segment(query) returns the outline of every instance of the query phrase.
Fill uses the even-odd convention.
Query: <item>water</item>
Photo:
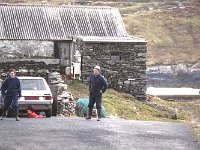
[[[157,87],[149,87],[148,86],[147,91],[146,93],[150,95],[161,96],[200,96],[200,89],[188,88],[183,87],[181,88],[173,88]]]

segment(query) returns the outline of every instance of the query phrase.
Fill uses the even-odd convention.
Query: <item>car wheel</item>
[[[53,116],[57,116],[58,110],[58,102],[56,98],[53,102],[52,107],[53,111],[52,109],[52,114]]]
[[[46,117],[51,117],[52,115],[52,108],[48,110],[45,112]]]

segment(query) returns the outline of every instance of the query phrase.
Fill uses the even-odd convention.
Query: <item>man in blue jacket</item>
[[[3,83],[1,88],[1,92],[4,99],[4,106],[3,110],[2,119],[1,119],[2,121],[4,117],[6,112],[11,105],[11,103],[14,111],[15,113],[16,111],[16,121],[19,121],[18,113],[19,111],[18,100],[21,96],[21,88],[19,79],[16,77],[16,73],[14,69],[11,69],[9,72],[9,77],[7,78],[6,79]]]
[[[102,97],[102,93],[104,93],[106,91],[107,87],[108,86],[106,81],[105,81],[104,77],[102,77],[100,73],[101,73],[100,67],[99,66],[95,66],[93,70],[93,74],[91,76],[90,74],[89,83],[89,103],[88,107],[89,107],[88,115],[86,119],[91,119],[93,107],[96,102],[97,113],[98,117],[97,121],[100,121],[101,119],[101,109]]]

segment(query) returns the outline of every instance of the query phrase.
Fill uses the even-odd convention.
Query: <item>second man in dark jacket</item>
[[[107,87],[108,86],[106,81],[102,75],[101,77],[101,71],[99,66],[95,66],[93,70],[93,74],[91,76],[90,74],[89,83],[89,103],[88,107],[89,107],[88,115],[86,119],[91,119],[93,107],[96,102],[97,113],[98,117],[97,121],[100,121],[101,119],[101,109],[102,97],[102,93],[104,93],[106,91]]]

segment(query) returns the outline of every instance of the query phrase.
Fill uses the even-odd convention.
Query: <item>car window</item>
[[[46,90],[46,88],[43,80],[41,79],[20,79],[21,87],[22,90]]]

